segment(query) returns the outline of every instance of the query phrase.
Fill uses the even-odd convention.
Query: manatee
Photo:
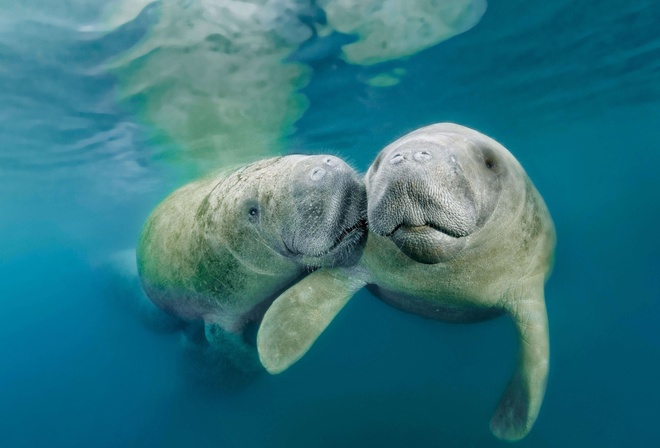
[[[155,208],[144,225],[137,247],[138,271],[141,283],[148,297],[157,307],[191,325],[189,339],[220,348],[241,369],[248,371],[260,368],[254,341],[250,341],[249,332],[252,323],[258,323],[272,300],[305,275],[320,267],[331,267],[349,263],[355,247],[363,242],[366,231],[366,196],[364,186],[354,170],[341,159],[326,155],[290,155],[262,160],[236,169],[229,169],[179,188]]]
[[[549,360],[548,328],[543,286],[551,271],[556,237],[553,223],[545,203],[520,164],[501,144],[476,131],[456,124],[441,123],[418,129],[390,144],[380,152],[365,176],[368,205],[368,237],[356,265],[318,270],[278,297],[263,318],[257,338],[260,359],[270,373],[282,372],[302,356],[355,292],[365,286],[380,299],[401,310],[428,318],[451,322],[476,322],[506,314],[513,320],[519,337],[519,360],[507,388],[491,420],[490,429],[499,439],[519,440],[529,432],[538,414],[545,390]]]

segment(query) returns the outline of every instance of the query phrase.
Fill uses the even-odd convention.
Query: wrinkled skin
[[[221,346],[240,365],[245,358],[245,370],[251,370],[258,362],[255,349],[246,344],[243,333],[249,323],[259,321],[274,298],[316,267],[338,266],[349,262],[356,246],[364,240],[365,195],[363,186],[355,172],[342,160],[332,156],[312,156],[292,155],[259,161],[235,170],[230,170],[181,187],[165,199],[152,213],[145,225],[138,244],[137,257],[140,280],[149,299],[160,308],[186,322],[204,321],[205,337],[211,345]]]
[[[263,365],[272,373],[280,372],[299,359],[355,292],[365,286],[383,301],[399,309],[425,317],[450,322],[476,322],[506,313],[512,318],[518,331],[520,346],[518,365],[491,421],[491,429],[498,438],[517,441],[529,432],[539,412],[546,385],[549,357],[547,323],[543,287],[552,267],[555,242],[554,225],[543,200],[516,159],[500,144],[474,130],[450,123],[442,123],[419,129],[392,143],[381,151],[365,177],[368,202],[369,235],[359,262],[355,267],[319,270],[279,297],[265,316],[258,334],[258,348]],[[310,321],[302,332],[299,322],[305,319]]]

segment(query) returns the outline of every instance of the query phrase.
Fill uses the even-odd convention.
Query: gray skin
[[[315,268],[337,266],[350,262],[355,247],[364,241],[366,204],[364,187],[354,170],[339,158],[325,155],[313,156],[291,155],[258,161],[235,170],[229,170],[183,186],[170,195],[152,212],[143,229],[137,248],[138,271],[141,283],[149,299],[162,310],[187,322],[203,322],[206,338],[211,345],[219,348],[236,361],[235,365],[244,371],[252,370],[259,364],[255,346],[247,342],[244,333],[248,324],[259,321],[274,298]]]
[[[256,342],[262,363],[270,373],[282,372],[302,356],[355,292],[365,286],[383,301],[401,310],[429,318],[451,322],[476,322],[506,314],[514,321],[519,337],[519,357],[517,367],[491,420],[491,430],[498,438],[517,441],[529,432],[539,412],[547,380],[549,357],[548,328],[544,297],[544,284],[551,271],[556,237],[553,223],[544,201],[516,159],[500,144],[477,131],[451,123],[441,123],[419,129],[392,143],[381,151],[365,176],[368,204],[369,235],[357,266],[319,270],[303,280],[276,300],[263,318]]]

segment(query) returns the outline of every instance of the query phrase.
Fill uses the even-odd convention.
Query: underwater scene
[[[657,416],[660,403],[660,174],[660,8],[654,0],[567,1],[475,0],[0,0],[0,446],[5,447],[575,447],[655,447],[660,438]]]

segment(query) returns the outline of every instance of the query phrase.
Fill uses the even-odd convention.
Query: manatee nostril
[[[310,178],[314,181],[317,181],[321,179],[325,176],[326,172],[326,170],[322,168],[317,167],[312,170],[310,174]]]
[[[329,166],[332,167],[334,167],[338,165],[338,160],[335,158],[331,157],[327,157],[324,159],[324,163]]]
[[[392,164],[394,165],[402,163],[405,159],[405,158],[402,154],[398,153],[395,153],[390,160],[390,164]]]
[[[419,151],[414,154],[413,157],[416,161],[421,162],[425,162],[431,159],[431,154],[427,151]]]

